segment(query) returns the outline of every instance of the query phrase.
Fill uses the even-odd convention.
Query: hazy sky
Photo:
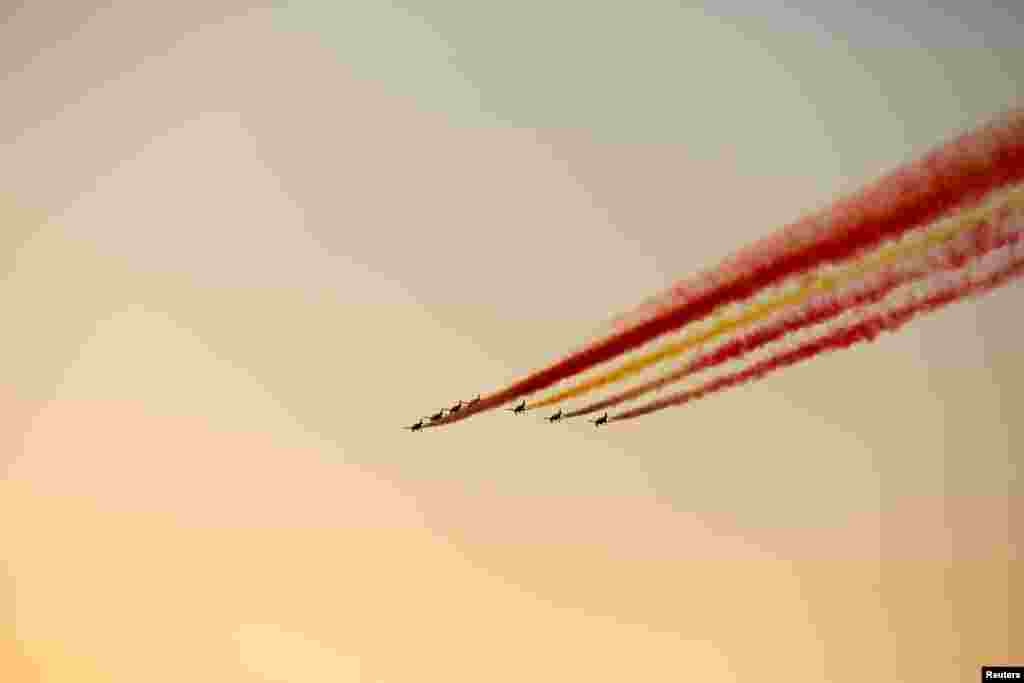
[[[880,672],[960,682],[985,662],[1021,660],[1020,469],[1024,435],[1014,408],[1024,402],[1020,285],[941,312],[871,346],[821,359],[750,387],[608,430],[490,414],[441,432],[412,435],[398,428],[419,415],[502,384],[568,350],[648,295],[1019,101],[1024,83],[1020,11],[973,3],[844,4],[713,3],[715,10],[667,3],[298,2],[266,7],[236,2],[25,3],[0,12],[0,478],[0,669],[23,681],[186,681],[202,670],[214,681],[742,680],[864,681]]]

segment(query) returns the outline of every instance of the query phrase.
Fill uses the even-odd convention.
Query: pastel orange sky
[[[1013,20],[984,7],[954,23],[926,14],[859,15],[729,8],[680,10],[655,0],[609,10],[583,3],[500,5],[294,2],[260,6],[229,2],[25,3],[0,12],[0,631],[0,681],[129,683],[170,681],[763,681],[972,680],[982,664],[1023,662],[1020,471],[1024,432],[1014,407],[1024,404],[1020,284],[948,309],[866,347],[822,358],[746,388],[599,432],[583,422],[552,426],[496,413],[416,436],[399,429],[426,410],[494,389],[576,346],[649,294],[1018,101],[1024,93],[1024,52],[1003,37]]]

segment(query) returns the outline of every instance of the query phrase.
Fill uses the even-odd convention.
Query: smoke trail
[[[892,310],[879,312],[790,350],[768,358],[736,373],[718,378],[698,388],[680,393],[610,417],[608,422],[617,422],[632,419],[670,407],[680,406],[726,389],[757,380],[776,370],[793,365],[823,353],[846,348],[858,343],[873,341],[881,331],[895,331],[917,316],[935,310],[958,300],[990,291],[1024,274],[1024,255],[1014,254],[1009,262],[983,278],[974,281],[967,279],[959,284],[939,290],[923,299]]]
[[[921,239],[883,247],[877,252],[861,258],[846,266],[836,274],[826,274],[805,282],[798,290],[777,296],[772,300],[751,306],[737,316],[720,320],[707,329],[688,336],[679,341],[639,357],[607,372],[578,383],[552,395],[528,404],[527,409],[549,406],[587,393],[637,374],[659,362],[680,356],[722,336],[758,323],[785,309],[800,305],[817,294],[833,291],[841,285],[908,258],[926,253],[932,247],[949,242],[966,232],[981,228],[993,215],[1010,208],[1024,210],[1024,190],[1017,190],[997,203],[977,208],[963,213],[950,225],[925,233]]]
[[[835,203],[830,209],[800,220],[743,250],[716,269],[672,289],[673,304],[650,319],[598,341],[482,399],[471,408],[445,418],[435,425],[447,424],[496,407],[545,388],[679,328],[714,311],[718,307],[747,297],[760,289],[825,262],[840,260],[889,238],[899,236],[958,207],[978,200],[993,190],[1024,179],[1024,107],[1009,112],[989,124],[946,143],[917,162],[901,167],[856,193]]]
[[[979,258],[993,251],[1020,243],[1024,238],[1024,228],[1019,223],[1024,217],[1024,206],[1004,207],[990,222],[983,223],[974,230],[957,236],[963,238],[927,254],[922,258],[912,258],[886,268],[855,284],[837,296],[818,297],[794,311],[787,311],[784,316],[746,335],[729,341],[713,351],[698,356],[676,371],[565,414],[566,418],[586,415],[630,401],[703,371],[732,360],[801,329],[825,322],[851,309],[877,303],[901,286],[922,278],[938,270],[953,270],[961,268],[970,260]]]
[[[898,213],[908,229],[912,227],[914,211],[907,207],[930,192],[944,193],[922,201],[942,203],[961,191],[952,189],[964,179],[956,177],[961,173],[980,173],[983,165],[982,158],[988,155],[991,161],[998,157],[1008,165],[999,173],[1006,173],[1006,181],[996,181],[989,189],[997,187],[1003,182],[1016,182],[1009,176],[1020,177],[1008,167],[1019,163],[1020,148],[1012,149],[1016,143],[999,150],[1010,138],[1020,134],[1019,128],[1024,110],[1018,108],[1006,113],[1002,118],[985,127],[963,135],[914,163],[906,165],[883,177],[854,195],[841,199],[817,214],[802,219],[747,247],[715,268],[687,280],[679,281],[661,293],[648,298],[632,310],[613,318],[612,325],[615,330],[629,329],[699,296],[731,271],[741,274],[768,267],[769,263],[789,249],[850,228],[867,216],[867,220],[886,219]],[[933,219],[955,205],[963,205],[984,195],[987,190],[973,184],[970,189],[963,187],[964,197],[943,210],[933,205]],[[976,157],[974,171],[947,165],[960,154]],[[839,258],[825,253],[821,261],[835,261]],[[876,231],[885,232],[888,226],[875,225]],[[995,141],[1005,135],[1002,143]],[[857,232],[864,226],[856,225]],[[1003,132],[994,132],[1003,126]],[[926,219],[917,219],[918,225]]]

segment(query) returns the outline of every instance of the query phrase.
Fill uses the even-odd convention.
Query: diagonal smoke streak
[[[750,297],[759,290],[824,263],[843,260],[885,240],[898,237],[957,208],[974,203],[992,191],[1024,179],[1024,108],[1017,108],[979,128],[942,145],[918,161],[902,167],[821,212],[798,221],[737,253],[718,267],[670,289],[671,302],[653,316],[586,347],[482,399],[472,407],[444,418],[431,427],[455,422],[548,387],[712,313],[721,306]]]
[[[818,294],[834,292],[837,288],[878,270],[895,266],[899,261],[925,255],[931,247],[952,242],[966,234],[965,246],[977,241],[979,245],[992,241],[992,226],[988,221],[1008,217],[1010,211],[1024,211],[1024,190],[1019,189],[986,205],[961,213],[948,224],[941,224],[899,244],[887,244],[876,252],[860,257],[834,272],[830,269],[809,278],[797,289],[772,296],[733,314],[714,321],[713,325],[654,351],[644,354],[606,372],[586,379],[556,393],[528,404],[527,409],[549,406],[631,377],[660,362],[681,356],[721,337],[753,326],[780,312],[803,304]],[[977,231],[976,239],[970,239],[970,231]]]
[[[720,377],[703,385],[610,417],[608,422],[619,422],[637,418],[667,408],[680,406],[726,389],[758,380],[775,371],[812,358],[823,353],[850,347],[854,344],[873,341],[882,331],[894,332],[914,318],[970,296],[976,296],[993,290],[1024,274],[1024,255],[1018,246],[1003,249],[1004,263],[984,276],[962,276],[961,281],[946,285],[920,299],[898,307],[880,311],[807,342],[795,348],[767,358],[736,373]]]
[[[903,229],[889,234],[899,234],[927,221],[910,219],[911,208],[919,200],[932,204],[931,211],[918,207],[923,212],[937,218],[950,209],[968,204],[984,195],[980,184],[969,190],[967,186],[983,180],[982,157],[989,156],[990,163],[999,157],[1004,179],[987,186],[991,189],[1017,181],[1008,177],[1016,174],[1009,168],[1020,151],[1004,145],[1016,134],[1010,131],[1020,125],[1024,109],[1013,109],[987,126],[965,134],[937,149],[922,159],[904,166],[870,184],[854,195],[841,199],[822,211],[802,219],[747,247],[715,268],[674,284],[666,290],[647,299],[632,310],[613,319],[613,329],[622,330],[637,326],[697,297],[705,290],[732,276],[731,270],[740,275],[764,268],[781,253],[828,236],[829,232],[859,233],[863,227],[881,232],[889,228],[882,225],[866,226],[860,221],[885,219],[908,212]],[[943,210],[937,207],[962,191],[966,195]],[[953,160],[959,155],[976,159],[961,166]],[[841,259],[825,253],[820,262],[834,262]],[[868,239],[864,247],[879,243],[877,239]],[[965,178],[961,173],[977,177]]]
[[[958,234],[956,240],[936,248],[920,257],[906,259],[853,283],[836,294],[827,293],[812,299],[805,305],[789,310],[750,333],[731,339],[712,351],[697,356],[675,371],[604,399],[565,413],[566,418],[591,414],[638,398],[703,371],[737,359],[750,352],[802,329],[828,321],[851,309],[877,303],[903,285],[923,278],[936,271],[960,269],[969,261],[1004,247],[1017,244],[1024,240],[1024,207],[1003,206],[990,220],[984,221],[973,230]]]

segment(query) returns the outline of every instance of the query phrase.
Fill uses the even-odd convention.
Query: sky
[[[883,670],[904,678],[963,681],[985,663],[1024,661],[1020,567],[1024,433],[1011,408],[1024,402],[1020,284],[948,309],[866,347],[817,360],[741,390],[607,430],[496,413],[416,436],[399,429],[421,414],[498,387],[574,348],[647,296],[1022,100],[1021,12],[984,3],[760,3],[623,3],[295,2],[257,5],[233,0],[166,2],[9,3],[0,16],[0,487],[0,671],[19,681],[214,681],[738,680],[861,681]]]

